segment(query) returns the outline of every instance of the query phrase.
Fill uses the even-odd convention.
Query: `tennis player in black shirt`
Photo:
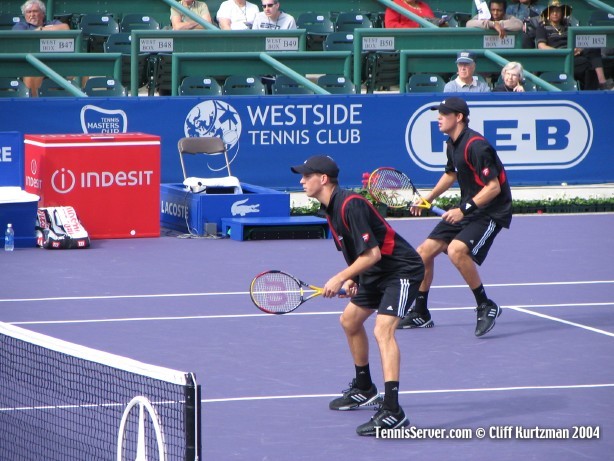
[[[425,197],[430,203],[457,182],[461,193],[460,206],[447,211],[428,237],[417,249],[425,264],[425,277],[421,284],[414,308],[400,323],[399,328],[428,328],[434,325],[427,307],[428,296],[434,273],[434,259],[444,251],[461,274],[475,296],[477,307],[477,321],[475,335],[479,337],[487,333],[494,327],[496,319],[501,313],[501,308],[487,297],[476,266],[482,264],[496,236],[502,228],[510,228],[512,197],[505,170],[493,146],[480,134],[469,128],[469,109],[465,101],[458,97],[449,97],[430,110],[439,110],[438,122],[440,131],[448,135],[447,146],[447,163],[444,173],[432,191]],[[413,206],[413,214],[421,214],[421,209]]]
[[[395,336],[397,326],[412,304],[424,275],[424,268],[421,258],[411,245],[398,234],[363,196],[338,187],[339,168],[332,158],[324,155],[309,157],[303,164],[291,168],[292,172],[303,175],[300,182],[308,196],[318,200],[327,219],[338,250],[342,252],[348,267],[330,278],[323,287],[325,297],[337,296],[342,287],[351,299],[340,318],[355,365],[355,377],[341,397],[332,400],[328,407],[333,410],[349,410],[365,406],[379,404],[378,412],[366,423],[357,427],[358,435],[375,435],[379,429],[392,429],[406,426],[410,423],[398,402],[400,359],[400,352]],[[369,343],[364,323],[374,312],[378,313],[375,323],[374,334],[379,347],[383,371],[385,390],[383,401],[371,377],[369,366]]]

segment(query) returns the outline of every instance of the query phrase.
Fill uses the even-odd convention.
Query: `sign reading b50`
[[[590,118],[584,109],[573,101],[553,101],[469,102],[470,114],[470,127],[483,134],[496,149],[507,170],[538,169],[567,169],[579,164],[589,152],[593,139],[593,128]],[[437,121],[438,113],[429,109],[436,104],[429,104],[419,108],[409,120],[406,129],[406,148],[413,161],[424,169],[432,171],[439,170],[446,165],[445,142],[448,136],[439,131]]]

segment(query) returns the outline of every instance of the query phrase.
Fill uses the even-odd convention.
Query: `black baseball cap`
[[[325,174],[332,178],[337,178],[339,173],[339,168],[335,161],[330,157],[326,155],[316,155],[307,159],[303,164],[291,167],[292,172],[304,175],[316,173]]]
[[[463,98],[457,97],[450,97],[445,99],[437,106],[431,107],[431,110],[437,110],[442,113],[447,114],[456,112],[457,113],[461,113],[467,116],[469,115],[469,109],[467,104]]]

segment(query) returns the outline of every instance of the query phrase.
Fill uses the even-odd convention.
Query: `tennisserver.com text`
[[[494,426],[483,428],[459,428],[455,429],[437,428],[418,428],[412,425],[411,427],[392,429],[376,428],[376,437],[383,439],[459,439],[490,439],[494,440],[501,439],[549,439],[553,440],[576,439],[600,439],[600,426],[574,426],[570,428],[545,428],[537,426],[530,427],[518,426]]]

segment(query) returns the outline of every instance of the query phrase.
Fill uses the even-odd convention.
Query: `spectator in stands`
[[[216,17],[218,23],[221,29],[226,30],[242,30],[251,29],[256,16],[259,12],[258,6],[245,0],[225,0],[219,7]]]
[[[538,49],[549,49],[566,48],[568,44],[568,34],[569,20],[572,10],[571,6],[562,3],[558,0],[551,0],[548,6],[541,14],[541,21],[536,31],[536,42]],[[580,84],[582,90],[606,89],[606,81],[600,49],[596,48],[574,48],[574,77]]]
[[[385,28],[419,28],[420,26],[417,22],[410,19],[391,8],[387,8],[385,12],[384,22]],[[404,8],[418,16],[425,18],[434,18],[435,16],[429,5],[423,1],[419,0],[393,0],[395,4]]]
[[[466,27],[480,28],[485,29],[491,29],[497,31],[500,38],[504,38],[508,32],[517,32],[522,30],[523,26],[523,22],[518,18],[506,14],[507,3],[506,0],[491,0],[489,3],[489,8],[491,16],[491,19],[479,19],[477,15],[466,23]]]
[[[536,29],[539,23],[541,13],[545,7],[543,6],[535,5],[540,0],[512,0],[512,4],[507,7],[506,13],[509,15],[514,16],[523,21],[522,47],[528,49],[535,48],[535,39]]]
[[[510,5],[507,6],[506,13],[507,15],[516,17],[522,21],[525,21],[533,17],[539,17],[541,13],[545,7],[537,5],[540,0],[512,0]]]
[[[474,75],[476,66],[474,53],[467,51],[463,51],[458,53],[456,62],[457,66],[458,74],[456,78],[445,85],[444,92],[489,92],[490,90],[489,86],[484,82],[477,79]]]
[[[13,26],[13,30],[31,31],[68,30],[70,26],[58,20],[46,21],[46,6],[41,0],[28,0],[21,6],[21,11],[24,19]],[[38,96],[38,90],[42,84],[43,77],[24,77],[23,80],[25,85],[30,89],[30,93],[32,97]]]
[[[252,29],[258,30],[259,29],[271,30],[288,29],[297,29],[297,26],[294,17],[282,11],[279,1],[275,0],[262,0],[262,5],[263,11],[257,14],[253,24]]]
[[[184,30],[203,29],[203,26],[202,26],[187,16],[175,9],[171,8],[171,14],[170,19],[173,30]],[[205,2],[194,0],[180,0],[181,5],[202,18],[205,21],[212,23],[212,19],[208,8]]]
[[[495,92],[524,92],[525,90],[522,84],[524,80],[524,75],[523,66],[517,62],[508,62],[501,71],[502,83],[494,87],[492,91]]]

